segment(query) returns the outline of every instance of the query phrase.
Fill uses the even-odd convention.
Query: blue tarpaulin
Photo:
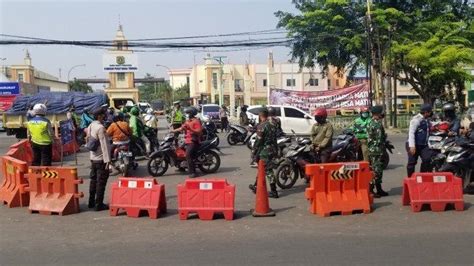
[[[66,113],[71,105],[75,105],[76,113],[82,113],[84,108],[88,107],[90,111],[103,105],[109,103],[106,95],[102,93],[93,93],[71,92],[41,92],[34,95],[28,96],[18,96],[15,100],[11,108],[7,112],[7,114],[26,114],[28,107],[35,104],[40,103],[46,104],[47,108],[47,113],[50,114]]]

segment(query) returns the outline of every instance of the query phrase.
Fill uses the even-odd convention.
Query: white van
[[[313,116],[298,108],[290,106],[272,105],[264,107],[260,105],[256,106],[250,106],[247,110],[247,114],[250,119],[255,119],[255,121],[258,121],[258,116],[259,112],[265,108],[272,107],[276,109],[276,115],[280,118],[282,126],[283,131],[287,134],[291,134],[293,129],[298,135],[310,135],[312,126],[316,123]]]

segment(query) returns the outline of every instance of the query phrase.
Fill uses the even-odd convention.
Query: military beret
[[[371,109],[371,113],[374,114],[382,114],[383,112],[383,106],[377,105],[375,107],[374,105]]]

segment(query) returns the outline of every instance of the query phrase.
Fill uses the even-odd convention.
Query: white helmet
[[[146,113],[150,115],[153,114],[153,109],[152,108],[148,108],[147,110],[146,108]]]
[[[37,115],[46,115],[47,109],[46,105],[44,104],[39,103],[34,105],[33,110],[36,116]]]

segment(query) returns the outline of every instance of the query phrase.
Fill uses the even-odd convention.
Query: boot
[[[277,191],[276,184],[270,184],[271,191],[269,193],[269,197],[274,198],[279,198],[278,192]]]
[[[377,190],[376,194],[380,197],[384,197],[389,195],[388,193],[383,190],[381,184],[379,183],[380,184],[376,184],[376,192]]]
[[[380,198],[380,194],[379,196],[376,192],[375,194],[374,188],[374,184],[370,184],[370,188],[369,193],[375,198]]]
[[[108,210],[109,208],[110,207],[106,204],[102,203],[98,203],[95,207],[95,211],[99,211]]]
[[[94,194],[90,193],[88,207],[90,209],[94,208],[96,204],[95,199],[95,192]]]
[[[256,184],[250,184],[249,187],[250,190],[255,194],[256,194]]]

